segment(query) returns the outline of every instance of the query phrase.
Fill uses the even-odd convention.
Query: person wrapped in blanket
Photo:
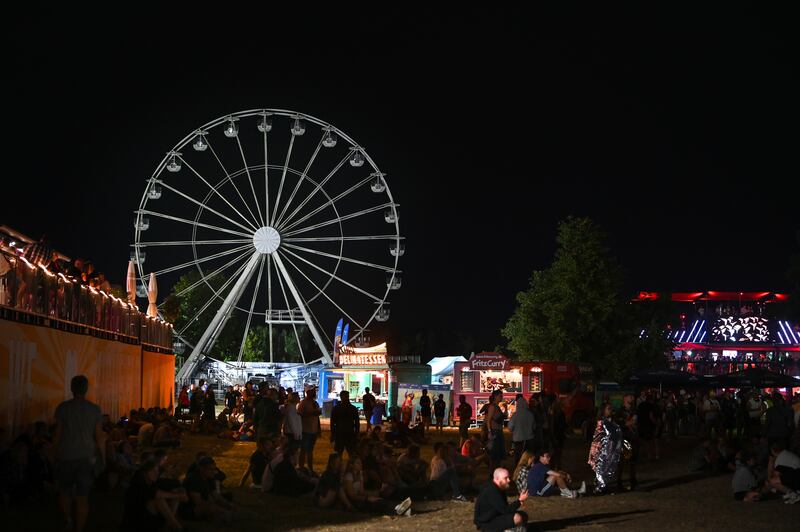
[[[611,405],[607,403],[602,405],[600,418],[597,423],[590,449],[588,462],[594,471],[596,479],[595,494],[602,494],[607,492],[610,482],[616,479],[617,470],[622,448],[622,440],[621,429],[612,419],[613,409]]]

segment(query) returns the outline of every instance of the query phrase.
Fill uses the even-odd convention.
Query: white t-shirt
[[[776,456],[774,464],[776,466],[774,467],[783,466],[793,469],[800,469],[800,457],[797,455],[787,450],[783,450]]]
[[[747,403],[749,416],[751,418],[756,418],[760,417],[761,413],[761,405],[760,401],[750,398]]]
[[[430,466],[430,480],[435,480],[439,478],[447,469],[447,465],[446,461],[437,456],[434,456],[431,461]]]

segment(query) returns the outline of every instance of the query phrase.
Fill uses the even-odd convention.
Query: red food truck
[[[453,388],[453,402],[458,405],[458,395],[465,395],[466,399],[473,408],[473,419],[479,419],[478,412],[486,404],[492,391],[501,390],[504,394],[504,400],[508,405],[509,418],[515,409],[514,398],[516,394],[521,393],[528,399],[534,393],[555,394],[561,403],[568,423],[575,428],[580,428],[584,421],[593,415],[594,390],[593,371],[591,365],[556,361],[512,361],[500,353],[484,352],[473,355],[467,362],[458,362],[454,363]]]

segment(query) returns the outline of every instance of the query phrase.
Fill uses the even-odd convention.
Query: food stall
[[[397,386],[398,382],[421,384],[430,384],[430,366],[419,363],[419,356],[391,356],[387,354],[386,344],[363,348],[344,346],[338,355],[336,364],[323,370],[320,376],[320,390],[317,399],[323,409],[323,414],[329,415],[334,402],[338,401],[340,391],[349,391],[351,401],[358,409],[362,407],[361,399],[367,386],[376,398],[386,404],[387,415],[390,406],[396,404],[398,391]]]
[[[563,407],[568,421],[578,425],[592,414],[594,389],[592,369],[589,365],[555,361],[525,362],[512,361],[500,353],[484,352],[472,355],[468,362],[456,362],[454,366],[453,399],[457,405],[460,395],[464,395],[473,408],[474,419],[480,419],[478,414],[483,406],[487,404],[492,391],[499,390],[503,392],[509,416],[515,411],[516,406],[513,402],[515,395],[519,393],[523,394],[527,400],[533,394],[545,393],[557,396]]]

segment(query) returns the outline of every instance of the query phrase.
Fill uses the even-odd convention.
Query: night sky
[[[569,214],[592,216],[608,233],[610,246],[625,268],[629,290],[783,290],[790,254],[797,252],[798,206],[798,35],[788,14],[730,10],[711,13],[598,13],[553,17],[517,12],[440,12],[348,13],[224,14],[200,21],[185,13],[173,16],[117,16],[105,22],[42,15],[6,20],[3,35],[5,103],[3,200],[0,221],[36,238],[44,233],[66,255],[90,257],[115,283],[122,283],[133,235],[133,218],[146,181],[166,150],[200,124],[229,112],[264,107],[294,109],[329,121],[359,140],[386,173],[401,210],[401,233],[408,238],[402,289],[393,295],[389,334],[397,338],[423,330],[459,330],[474,336],[477,349],[490,349],[502,341],[498,331],[513,311],[515,293],[525,288],[532,271],[550,264],[557,222]]]

